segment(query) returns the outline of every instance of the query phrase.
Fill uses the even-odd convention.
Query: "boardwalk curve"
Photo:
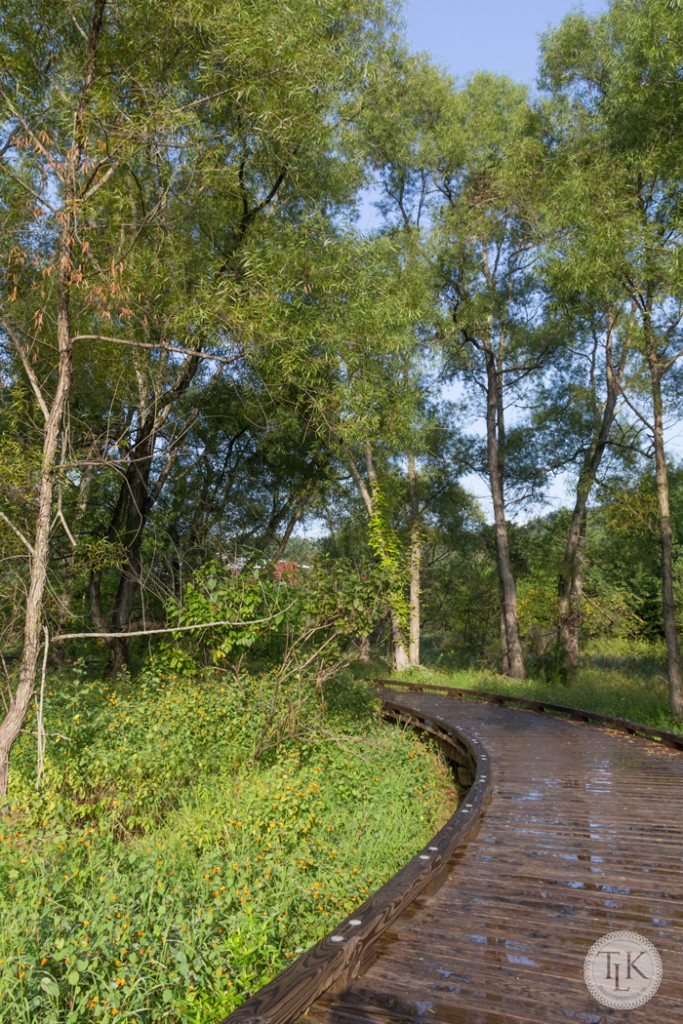
[[[349,919],[228,1018],[231,1023],[289,1024],[304,1013],[307,1024],[501,1024],[505,1022],[601,1024],[616,1021],[680,1024],[683,1019],[683,784],[682,738],[609,719],[610,730],[593,728],[569,717],[574,709],[542,705],[560,718],[502,706],[511,699],[489,694],[485,703],[458,692],[414,692],[424,688],[409,686],[409,693],[382,690],[385,710],[437,735],[460,767],[461,777],[475,776],[468,798],[434,841],[355,913],[360,925]],[[653,942],[662,957],[664,976],[658,993],[643,1007],[625,1011],[603,1007],[589,994],[583,981],[583,961],[593,942],[609,932],[634,930]]]

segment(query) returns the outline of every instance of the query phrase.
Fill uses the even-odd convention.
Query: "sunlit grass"
[[[407,680],[551,701],[628,719],[655,727],[683,733],[683,725],[675,721],[669,709],[665,654],[660,645],[639,645],[615,642],[595,647],[583,656],[576,684],[565,685],[531,677],[523,681],[510,679],[489,670],[447,671],[428,667],[392,675]]]

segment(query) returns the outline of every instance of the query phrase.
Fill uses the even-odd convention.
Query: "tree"
[[[600,283],[593,279],[590,293],[575,290],[572,246],[563,245],[565,234],[561,232],[544,261],[545,276],[552,296],[554,331],[562,340],[549,371],[537,385],[534,418],[538,443],[544,452],[549,473],[572,471],[576,479],[573,508],[568,524],[563,557],[557,576],[557,630],[563,678],[569,683],[575,680],[579,662],[579,642],[583,608],[583,579],[589,503],[608,451],[616,458],[631,458],[638,438],[618,414],[620,407],[620,388],[623,383],[633,336],[633,322],[624,306],[609,295],[600,295]],[[553,194],[558,218],[562,218],[567,234],[566,217],[557,189]]]
[[[683,696],[673,577],[673,542],[664,431],[666,379],[681,355],[681,323],[683,319],[683,284],[678,256],[681,242],[680,162],[670,140],[679,126],[679,105],[674,101],[682,86],[671,75],[683,34],[683,14],[677,6],[635,2],[614,2],[605,16],[591,20],[572,14],[557,31],[544,40],[544,75],[561,115],[556,122],[557,147],[571,154],[576,201],[571,210],[573,236],[587,275],[597,268],[602,278],[609,275],[640,326],[630,377],[630,409],[651,434],[656,471],[661,543],[662,605],[667,648],[670,700],[674,716],[683,718]],[[599,208],[608,216],[594,217],[595,188],[600,185]],[[648,381],[647,397],[643,392],[643,371]]]
[[[537,474],[529,461],[531,432],[522,424],[507,425],[506,412],[511,404],[522,405],[531,380],[542,371],[554,347],[543,322],[545,298],[537,267],[541,243],[539,203],[543,164],[537,127],[523,88],[489,75],[478,75],[455,97],[450,130],[444,130],[444,146],[434,181],[444,200],[435,228],[433,246],[441,277],[441,294],[450,314],[451,328],[444,327],[452,368],[480,392],[486,426],[486,467],[492,498],[500,588],[502,672],[524,679],[524,665],[518,622],[516,587],[508,540],[506,488],[514,482],[513,462],[528,463],[518,481],[527,486]]]
[[[297,4],[281,9],[266,3],[227,5],[184,3],[158,7],[136,1],[80,0],[68,6],[33,0],[29,6],[9,0],[0,19],[2,130],[0,149],[0,207],[8,228],[2,262],[0,326],[9,374],[26,382],[42,421],[34,535],[21,541],[30,552],[30,580],[18,681],[0,731],[0,792],[6,791],[9,754],[31,701],[44,626],[44,601],[57,522],[71,544],[77,543],[66,517],[62,495],[88,478],[88,466],[114,463],[118,484],[104,539],[117,553],[120,575],[110,614],[114,629],[126,632],[140,583],[141,541],[151,512],[171,474],[193,418],[188,392],[202,366],[223,367],[243,352],[254,322],[244,310],[258,308],[259,256],[280,222],[301,220],[312,195],[331,210],[351,197],[358,179],[358,160],[348,139],[347,120],[363,87],[363,69],[382,48],[393,14],[382,2]],[[69,426],[78,423],[77,391],[85,410],[97,408],[102,429],[83,433],[86,451],[71,448]],[[99,402],[86,392],[94,379],[106,386]],[[115,640],[114,665],[125,657],[126,639]],[[121,433],[112,438],[112,404],[120,417]],[[184,402],[185,422],[173,416]],[[97,619],[97,574],[92,588]],[[107,488],[93,486],[93,500]]]
[[[389,235],[366,239],[338,229],[323,217],[317,224],[309,223],[308,233],[317,237],[317,245],[298,246],[298,288],[281,296],[281,309],[271,323],[262,323],[264,361],[277,368],[282,397],[289,402],[297,392],[298,415],[317,436],[321,457],[326,451],[349,478],[363,506],[369,544],[386,575],[394,661],[398,669],[409,664],[409,556],[397,529],[397,513],[390,496],[399,461],[406,472],[408,451],[415,451],[422,394],[420,368],[425,342],[419,327],[424,314],[431,310],[429,290],[418,265],[407,257],[403,237]]]
[[[26,542],[30,556],[22,651],[17,683],[0,727],[0,796],[7,791],[9,754],[21,728],[33,693],[42,636],[42,609],[48,571],[58,445],[68,405],[72,376],[75,295],[83,284],[79,258],[84,242],[78,233],[90,201],[109,178],[107,162],[91,154],[89,131],[101,98],[98,75],[106,0],[98,0],[90,6],[88,21],[71,25],[41,9],[49,28],[36,50],[22,49],[14,66],[3,61],[0,94],[3,100],[5,137],[2,148],[3,205],[23,207],[24,232],[29,251],[13,249],[8,255],[1,327],[31,386],[44,423],[33,539]],[[54,65],[48,56],[52,33],[63,29],[72,70],[68,89],[55,84],[55,73],[52,69],[49,88],[56,105],[47,124],[44,111],[37,112],[35,102],[42,100],[40,72]],[[39,340],[33,331],[40,331],[46,308],[36,306],[30,332],[11,314],[20,290],[26,289],[28,275],[35,290],[41,278],[50,294],[51,324]],[[31,351],[42,343],[54,350],[49,391],[32,366]],[[20,12],[10,6],[4,26],[6,40],[25,45],[27,26]],[[43,231],[51,243],[47,250],[37,247]],[[21,73],[29,62],[34,64],[27,83]],[[37,221],[37,228],[28,227],[28,216]]]

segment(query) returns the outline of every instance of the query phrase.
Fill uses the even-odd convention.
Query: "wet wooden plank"
[[[474,690],[470,690],[434,684],[405,683],[394,680],[375,679],[374,683],[383,689],[402,689],[412,693],[432,693],[465,700],[479,699],[496,705],[522,708],[538,712],[554,714],[582,722],[590,722],[634,735],[644,736],[660,742],[677,750],[683,750],[683,734],[657,729],[633,721],[543,700]]]
[[[683,1013],[683,762],[676,748],[681,736],[664,746],[661,730],[652,740],[633,735],[629,722],[606,732],[578,720],[601,716],[549,716],[544,702],[523,702],[534,710],[511,709],[509,699],[470,701],[412,686],[412,692],[383,692],[389,712],[405,716],[453,745],[462,761],[465,749],[476,762],[477,827],[461,832],[454,846],[447,837],[439,839],[441,888],[432,895],[408,872],[402,881],[388,883],[392,912],[369,906],[367,942],[337,968],[329,938],[291,967],[229,1019],[235,1022],[330,1024],[427,1024],[500,1024],[517,1020],[536,1024],[606,1024],[626,1017],[595,1002],[583,983],[583,960],[591,945],[604,933],[637,930],[658,947],[665,966],[660,991],[643,1007],[628,1011],[629,1023],[681,1024]],[[400,902],[397,889],[408,885],[411,897]],[[480,796],[486,784],[489,801]]]

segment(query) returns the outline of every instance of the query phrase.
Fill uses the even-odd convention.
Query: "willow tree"
[[[545,294],[537,271],[542,238],[539,211],[544,166],[537,124],[524,88],[495,76],[477,75],[454,97],[449,114],[441,130],[441,145],[433,182],[443,200],[433,233],[432,245],[440,276],[440,290],[451,321],[443,327],[450,364],[479,401],[486,426],[485,469],[491,492],[500,593],[502,672],[521,679],[525,672],[519,629],[516,586],[508,538],[509,489],[515,485],[515,462],[531,482],[531,435],[522,422],[508,423],[508,409],[523,407],[530,382],[544,370],[555,345],[545,326]]]
[[[112,108],[112,81],[101,74],[107,48],[106,0],[98,0],[68,13],[47,4],[36,4],[30,15],[22,4],[6,6],[2,22],[3,59],[0,68],[3,140],[0,173],[3,205],[16,235],[4,257],[1,328],[4,340],[32,391],[42,439],[36,485],[32,536],[22,538],[28,553],[28,583],[23,632],[23,647],[17,676],[0,729],[0,794],[6,793],[10,750],[20,731],[33,693],[43,631],[42,613],[49,564],[59,443],[68,410],[74,345],[83,308],[94,303],[96,289],[112,291],[112,274],[101,267],[96,284],[84,271],[89,237],[87,222],[98,198],[107,187],[135,132]]]
[[[410,541],[406,546],[400,527],[403,511],[397,507],[395,481],[397,474],[411,478],[409,451],[415,451],[423,394],[421,369],[426,342],[420,327],[431,310],[429,282],[407,252],[403,236],[364,237],[338,227],[321,211],[318,218],[296,232],[284,278],[272,275],[281,302],[261,324],[260,361],[268,366],[273,389],[285,408],[295,402],[298,416],[316,440],[320,460],[329,461],[337,475],[341,472],[362,506],[367,542],[383,569],[395,667],[406,668],[410,659]],[[302,234],[308,236],[307,244],[300,243]],[[279,259],[271,250],[270,259]]]
[[[164,489],[173,485],[174,468],[191,447],[192,425],[200,415],[203,391],[215,377],[237,382],[251,363],[252,340],[264,313],[260,255],[266,247],[288,260],[281,238],[284,226],[301,224],[316,204],[336,211],[348,203],[358,185],[360,168],[345,121],[362,85],[362,65],[382,47],[386,13],[381,5],[363,4],[349,10],[335,0],[310,10],[300,3],[283,10],[264,4],[244,8],[188,9],[181,25],[188,39],[195,39],[198,51],[208,38],[214,59],[183,81],[191,122],[181,111],[178,126],[180,145],[169,150],[156,146],[138,152],[129,189],[116,196],[111,242],[112,257],[118,260],[130,241],[119,230],[124,219],[138,237],[135,253],[128,255],[117,330],[148,347],[136,349],[128,389],[116,388],[113,375],[105,392],[115,395],[113,410],[126,430],[108,479],[116,492],[104,537],[112,550],[123,553],[116,568],[91,573],[90,614],[99,627],[125,632],[137,610],[143,573],[143,543],[152,513]],[[124,635],[112,640],[111,672],[116,672],[128,654]],[[278,37],[277,60],[268,43]]]
[[[571,472],[575,479],[573,504],[557,579],[557,633],[560,676],[568,684],[576,680],[579,664],[588,517],[591,498],[606,462],[613,468],[615,460],[632,454],[637,439],[624,419],[620,388],[624,382],[633,332],[633,323],[623,305],[606,296],[571,293],[564,252],[552,269],[554,297],[559,306],[557,331],[566,340],[549,373],[538,382],[534,420],[538,441],[546,453],[546,464],[551,472]]]
[[[591,20],[576,13],[544,40],[544,81],[556,104],[554,144],[571,164],[571,202],[565,211],[570,223],[574,273],[606,281],[638,324],[628,382],[619,388],[632,413],[652,436],[660,523],[662,608],[667,651],[670,700],[674,716],[683,718],[683,698],[679,644],[674,595],[673,544],[665,438],[666,384],[683,351],[683,278],[679,256],[683,235],[680,153],[674,141],[679,133],[683,86],[676,72],[683,40],[683,12],[677,4],[655,4],[638,0],[616,0],[605,15]]]
[[[333,207],[347,200],[358,180],[358,163],[346,145],[348,113],[364,83],[364,71],[383,44],[392,13],[383,2],[329,0],[313,6],[300,0],[284,9],[264,2],[232,4],[184,2],[159,6],[135,1],[79,0],[69,5],[8,0],[0,17],[0,204],[8,230],[3,241],[0,327],[9,377],[22,381],[35,404],[30,417],[40,421],[38,471],[28,535],[5,512],[2,524],[19,539],[27,554],[29,580],[20,664],[0,730],[0,792],[6,791],[9,755],[32,699],[45,624],[44,605],[52,548],[58,532],[76,544],[62,497],[86,475],[88,465],[113,462],[119,482],[105,537],[116,550],[120,574],[110,617],[115,631],[126,631],[139,585],[141,540],[153,503],[173,470],[175,455],[190,425],[171,416],[205,364],[216,370],[234,360],[249,334],[240,302],[259,290],[258,255],[280,219],[302,219],[312,198]],[[87,452],[73,452],[68,427],[80,418],[69,398],[79,389],[85,413],[96,407],[102,426],[88,437]],[[119,663],[126,647],[123,636],[114,655]],[[99,403],[93,402],[93,386],[103,388]]]

